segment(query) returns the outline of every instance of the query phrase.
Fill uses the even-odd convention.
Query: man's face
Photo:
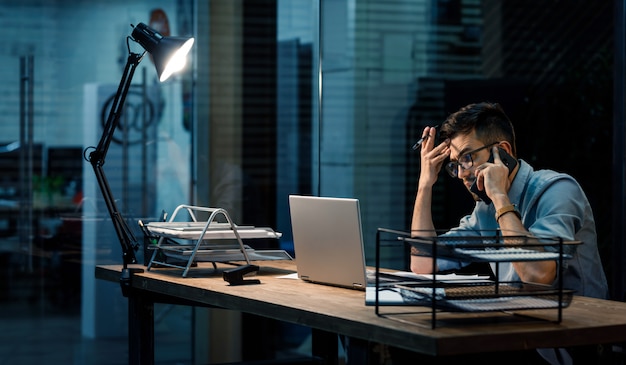
[[[481,141],[476,138],[475,130],[468,134],[459,134],[453,137],[450,141],[450,158],[451,166],[456,168],[456,177],[460,179],[469,191],[471,186],[476,179],[475,174],[476,168],[488,161],[490,154],[490,148],[487,147],[494,145],[486,145]]]

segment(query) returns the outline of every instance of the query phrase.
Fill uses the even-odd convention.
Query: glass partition
[[[130,50],[139,54],[144,51],[136,42],[126,42],[133,29],[131,24],[147,23],[165,35],[194,35],[193,1],[72,1],[59,2],[24,1],[0,3],[0,11],[7,42],[0,52],[3,67],[0,73],[3,121],[0,125],[0,259],[2,269],[0,295],[2,342],[1,359],[9,363],[65,363],[104,364],[127,363],[127,304],[118,285],[94,279],[95,265],[121,263],[121,248],[90,164],[84,159],[98,142]],[[104,167],[117,205],[141,245],[137,255],[140,262],[144,261],[143,238],[136,221],[158,219],[161,210],[171,211],[176,204],[189,199],[191,122],[191,72],[163,84],[158,83],[153,62],[147,55],[137,68],[122,117],[105,160]],[[160,354],[173,362],[191,360],[191,308],[158,306],[157,313],[163,325],[185,326],[187,331],[170,337],[172,344],[157,347]],[[162,332],[155,337],[160,342],[170,334]]]

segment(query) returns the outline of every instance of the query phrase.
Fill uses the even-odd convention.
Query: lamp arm
[[[103,133],[96,149],[90,152],[88,159],[92,166],[101,191],[122,248],[124,272],[128,274],[127,265],[137,263],[135,252],[139,248],[139,244],[126,222],[119,211],[104,172],[103,166],[105,162],[105,158],[114,133],[119,123],[120,118],[122,114],[125,101],[136,68],[144,55],[130,52],[119,86],[103,129]],[[129,277],[125,279],[125,273],[122,273],[122,288],[124,292],[124,285],[129,284]]]

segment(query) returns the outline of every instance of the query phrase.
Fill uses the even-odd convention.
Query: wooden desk
[[[564,309],[562,323],[556,324],[557,309],[520,311],[515,313],[438,313],[437,318],[437,329],[431,329],[430,307],[381,307],[382,316],[377,316],[373,307],[364,305],[364,292],[310,283],[277,277],[295,271],[295,262],[272,261],[261,264],[261,269],[257,278],[261,280],[261,285],[230,286],[222,278],[222,274],[205,265],[192,269],[187,278],[181,278],[180,270],[158,269],[134,275],[129,300],[130,317],[129,332],[131,364],[153,363],[153,304],[161,302],[225,308],[310,327],[318,334],[340,334],[356,339],[389,345],[424,354],[442,356],[487,352],[523,350],[544,347],[566,347],[593,344],[626,342],[626,303],[579,297],[574,297],[569,307]],[[122,265],[96,267],[96,278],[118,282]]]

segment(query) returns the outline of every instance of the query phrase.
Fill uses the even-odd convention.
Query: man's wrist
[[[500,219],[500,218],[507,214],[511,214],[509,213],[515,214],[521,221],[521,215],[514,204],[509,204],[497,209],[497,210],[495,214],[495,219],[498,224]]]
[[[418,191],[432,191],[433,187],[433,184],[426,183],[422,181],[422,179],[421,178],[418,182],[417,189],[418,187]]]

